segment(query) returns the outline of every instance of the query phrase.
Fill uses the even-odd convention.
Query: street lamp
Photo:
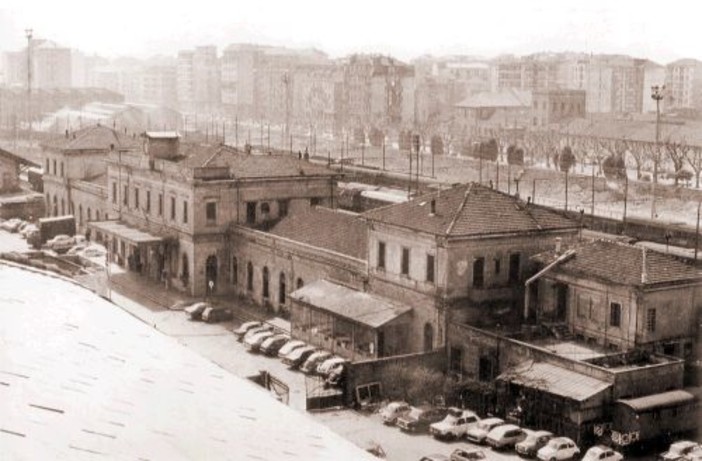
[[[660,136],[660,101],[664,99],[665,85],[653,85],[651,88],[652,93],[651,94],[652,99],[656,101],[656,121],[655,142],[656,156],[658,155]],[[657,156],[654,160],[654,166],[652,192],[651,219],[654,219],[656,215],[656,188],[658,169],[658,161]]]

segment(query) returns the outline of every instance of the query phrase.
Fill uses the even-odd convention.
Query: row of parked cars
[[[693,441],[685,440],[677,441],[671,444],[668,450],[664,452],[658,457],[659,461],[702,461],[702,444]]]
[[[271,324],[254,321],[244,323],[232,331],[250,352],[259,352],[269,356],[278,356],[284,364],[293,369],[298,369],[306,374],[315,374],[321,376],[329,386],[334,386],[339,384],[345,371],[347,360],[341,357],[335,356],[330,352],[319,349],[300,340],[291,339],[289,335],[276,332]]]
[[[396,401],[390,403],[380,411],[384,424],[395,425],[406,432],[428,432],[437,439],[465,439],[477,445],[486,445],[495,450],[504,450],[513,449],[519,456],[527,458],[537,458],[542,461],[557,461],[579,458],[581,451],[574,441],[566,437],[559,437],[547,431],[534,431],[505,422],[502,418],[491,417],[482,419],[474,412],[467,409],[434,407],[430,405],[412,406],[405,402]],[[484,452],[478,447],[464,448],[456,448],[449,456],[439,454],[424,456],[420,461],[460,461],[485,459]],[[582,459],[589,461],[622,461],[623,455],[603,445],[598,445],[589,449]]]
[[[275,331],[274,327],[268,323],[256,321],[249,321],[232,330],[238,341],[242,342],[247,350],[253,353],[261,353],[268,356],[279,357],[289,368],[298,369],[307,374],[316,374],[325,379],[325,385],[334,386],[340,383],[347,363],[346,359],[336,356],[329,352],[317,348],[299,340],[291,339],[289,335]],[[190,320],[213,323],[233,320],[233,312],[230,308],[219,306],[214,306],[206,302],[197,302],[192,304],[180,303],[171,309],[182,309]]]

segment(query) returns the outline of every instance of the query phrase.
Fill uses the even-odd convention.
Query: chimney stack
[[[562,239],[561,237],[556,237],[556,241],[555,248],[556,253],[559,254],[561,253]]]

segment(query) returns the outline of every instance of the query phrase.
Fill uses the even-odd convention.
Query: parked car
[[[382,418],[384,424],[391,425],[395,424],[398,418],[406,415],[411,411],[411,406],[407,402],[401,401],[392,401],[380,410],[380,414]]]
[[[441,420],[446,416],[448,409],[441,407],[434,407],[430,405],[424,405],[417,407],[413,407],[407,415],[399,417],[396,424],[402,431],[413,432],[426,432],[430,425]]]
[[[592,447],[588,450],[583,458],[583,461],[622,461],[624,457],[622,454],[617,452],[606,446],[602,445],[597,445]]]
[[[275,335],[273,331],[269,330],[265,330],[257,333],[246,336],[244,340],[244,344],[246,348],[249,352],[258,352],[262,343],[267,339]]]
[[[323,362],[332,357],[332,353],[330,352],[321,350],[314,353],[310,355],[307,359],[300,367],[300,369],[303,373],[308,374],[314,373],[319,365]]]
[[[498,450],[500,449],[513,448],[518,443],[526,439],[527,435],[525,430],[513,424],[504,424],[506,425],[497,426],[489,432],[486,438],[486,443],[494,449]]]
[[[270,331],[271,332],[273,331],[273,327],[267,324],[263,324],[260,326],[249,329],[243,336],[243,341],[245,342],[247,338],[262,332],[266,332]]]
[[[282,359],[283,363],[291,368],[296,368],[302,363],[313,353],[317,350],[314,346],[304,346],[294,350]]]
[[[21,219],[17,218],[12,218],[5,221],[4,221],[0,224],[0,228],[1,228],[9,232],[10,232],[14,233],[19,231],[19,229],[23,222]]]
[[[505,424],[505,421],[500,418],[492,417],[481,420],[478,424],[471,428],[466,433],[466,438],[471,442],[478,444],[484,444],[488,433],[494,428]]]
[[[429,455],[424,456],[418,461],[450,461],[450,459],[448,456],[441,454],[431,454]]]
[[[245,334],[250,330],[254,328],[262,326],[262,322],[256,321],[249,321],[243,323],[237,328],[232,331],[239,341],[242,341]]]
[[[702,461],[702,446],[699,447],[694,449],[685,456],[685,461]]]
[[[534,431],[528,432],[527,438],[515,445],[515,450],[518,455],[525,457],[534,457],[539,449],[546,445],[553,436],[552,432],[539,430],[540,431]]]
[[[208,323],[215,323],[223,321],[228,321],[233,319],[233,312],[230,308],[222,307],[216,307],[210,306],[205,309],[202,314],[202,320]]]
[[[551,439],[546,445],[537,451],[537,459],[544,461],[560,461],[574,458],[580,455],[580,450],[572,440],[566,437],[557,437]]]
[[[262,353],[269,356],[275,356],[281,348],[284,345],[289,342],[290,338],[287,334],[277,334],[272,336],[267,339],[261,344],[260,351]]]
[[[663,453],[659,456],[659,461],[674,461],[683,460],[685,456],[694,451],[695,449],[700,448],[700,444],[696,442],[685,440],[672,443],[667,451]]]
[[[68,235],[64,234],[60,234],[51,239],[46,242],[45,246],[47,249],[55,251],[57,253],[64,253],[71,249],[75,244],[75,239]]]
[[[210,305],[205,302],[197,302],[187,307],[183,310],[190,320],[201,320],[204,310]]]
[[[31,234],[39,231],[38,227],[34,224],[29,223],[21,229],[20,233],[23,238],[27,239]]]
[[[430,425],[429,431],[436,439],[455,439],[463,437],[469,429],[476,427],[480,420],[477,414],[469,410],[464,410],[457,408],[449,408],[448,413],[443,420]]]
[[[303,347],[307,344],[303,341],[299,340],[292,339],[294,340],[290,340],[282,346],[278,352],[278,357],[282,358],[297,348]]]
[[[339,366],[346,364],[347,360],[343,358],[334,356],[329,358],[322,362],[317,366],[316,373],[324,377],[328,376],[333,370]]]
[[[450,457],[450,461],[469,461],[480,460],[487,459],[483,451],[479,449],[475,448],[457,448],[451,453]]]
[[[343,383],[343,381],[347,375],[347,364],[345,363],[340,364],[329,373],[325,379],[324,386],[325,389],[330,387],[341,386]]]

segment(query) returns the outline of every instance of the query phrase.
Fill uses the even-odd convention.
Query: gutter
[[[576,255],[576,251],[572,249],[568,250],[562,254],[556,259],[534,275],[528,279],[525,283],[525,293],[524,316],[525,321],[528,317],[529,305],[530,299],[529,292],[529,287],[533,282],[537,280],[553,268],[561,263],[566,261],[570,259]]]

